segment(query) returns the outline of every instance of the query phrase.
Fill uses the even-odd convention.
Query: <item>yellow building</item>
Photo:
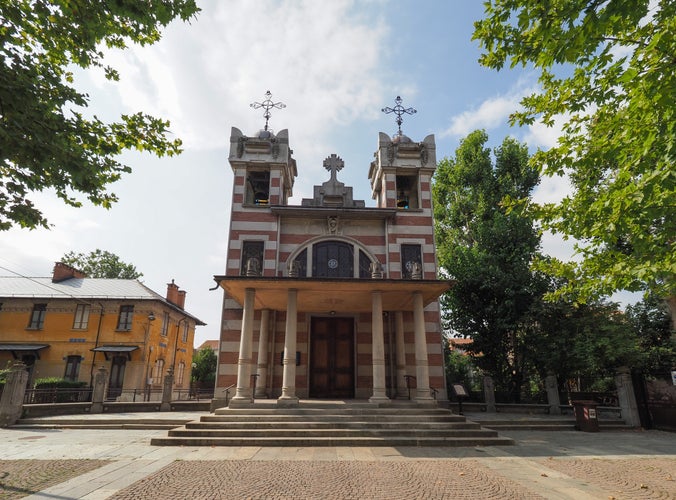
[[[0,366],[4,367],[10,360],[22,360],[29,368],[29,387],[37,378],[56,377],[91,384],[96,369],[103,366],[109,371],[108,397],[126,400],[143,398],[144,392],[161,388],[163,376],[173,368],[175,391],[189,390],[195,326],[206,324],[184,310],[186,292],[172,282],[168,284],[166,297],[161,296],[137,280],[88,278],[72,267],[57,262],[52,278],[0,277]]]

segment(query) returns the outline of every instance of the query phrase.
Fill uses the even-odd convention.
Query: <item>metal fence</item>
[[[66,403],[91,402],[92,396],[92,389],[88,387],[80,388],[56,388],[34,389],[27,389],[24,395],[24,404],[35,404]]]

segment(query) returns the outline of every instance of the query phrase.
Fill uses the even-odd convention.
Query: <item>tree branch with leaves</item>
[[[155,43],[160,39],[160,31],[176,18],[187,22],[199,11],[194,0],[161,0],[153,3],[107,0],[15,0],[0,2],[0,231],[16,225],[27,228],[49,227],[48,217],[30,200],[33,193],[51,189],[69,206],[82,206],[78,195],[83,195],[94,204],[108,208],[118,199],[107,187],[132,169],[116,160],[119,154],[130,149],[171,156],[181,152],[181,140],[170,139],[169,122],[140,112],[122,115],[119,122],[106,123],[95,116],[85,117],[91,97],[75,88],[73,68],[101,68],[108,80],[117,81],[119,76],[116,70],[104,65],[103,47],[123,49],[133,42],[143,45]]]

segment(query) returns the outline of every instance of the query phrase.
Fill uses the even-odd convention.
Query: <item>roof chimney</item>
[[[179,304],[179,287],[175,284],[173,278],[171,282],[167,284],[167,289],[166,300],[171,303],[178,306]]]
[[[178,301],[176,305],[182,309],[184,309],[185,304],[185,300],[187,292],[183,290],[179,290],[178,293]]]
[[[53,271],[52,283],[58,283],[69,279],[76,278],[81,279],[87,277],[84,273],[80,271],[75,268],[61,262],[56,262]]]

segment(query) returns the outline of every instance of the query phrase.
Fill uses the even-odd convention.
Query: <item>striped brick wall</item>
[[[416,244],[421,246],[423,279],[434,280],[437,272],[431,201],[431,181],[436,161],[433,138],[426,138],[423,146],[400,157],[395,154],[393,161],[387,136],[382,134],[376,157],[369,174],[377,209],[392,209],[392,216],[368,215],[368,207],[352,218],[347,211],[338,211],[339,223],[335,233],[330,233],[326,212],[318,213],[309,206],[303,216],[275,212],[271,207],[284,205],[285,190],[289,193],[295,173],[287,143],[283,144],[280,155],[276,158],[261,145],[250,156],[245,146],[242,150],[240,136],[233,131],[230,159],[234,174],[233,195],[226,273],[231,276],[240,274],[243,245],[245,241],[263,241],[264,247],[263,276],[287,277],[287,263],[305,247],[310,253],[312,243],[333,239],[349,242],[383,264],[385,278],[401,280],[401,244]],[[226,296],[224,300],[217,387],[223,388],[236,383],[242,312],[241,306]],[[255,312],[254,323],[253,363],[255,367],[260,349],[268,351],[268,380],[264,382],[271,397],[280,396],[283,376],[280,357],[284,347],[285,311],[273,311],[270,316],[270,327],[267,346],[259,346],[260,311]],[[352,314],[355,322],[355,394],[358,399],[371,397],[373,380],[371,334],[371,314]],[[435,302],[427,306],[424,312],[431,386],[441,390],[439,396],[445,399],[439,304]],[[311,313],[299,313],[297,320],[297,349],[300,353],[300,365],[296,369],[296,393],[300,398],[308,396]],[[246,174],[251,167],[257,170],[268,168],[270,173],[269,206],[253,206],[246,203]],[[401,171],[407,176],[417,175],[418,207],[407,210],[396,210],[397,203],[396,180]],[[394,314],[389,314],[385,326],[387,387],[394,383],[395,347]],[[406,311],[404,318],[406,361],[408,374],[415,375],[415,356],[413,314]],[[427,165],[422,165],[422,156],[416,159],[414,152],[426,148],[428,152]],[[337,311],[342,315],[350,315],[350,311]]]

